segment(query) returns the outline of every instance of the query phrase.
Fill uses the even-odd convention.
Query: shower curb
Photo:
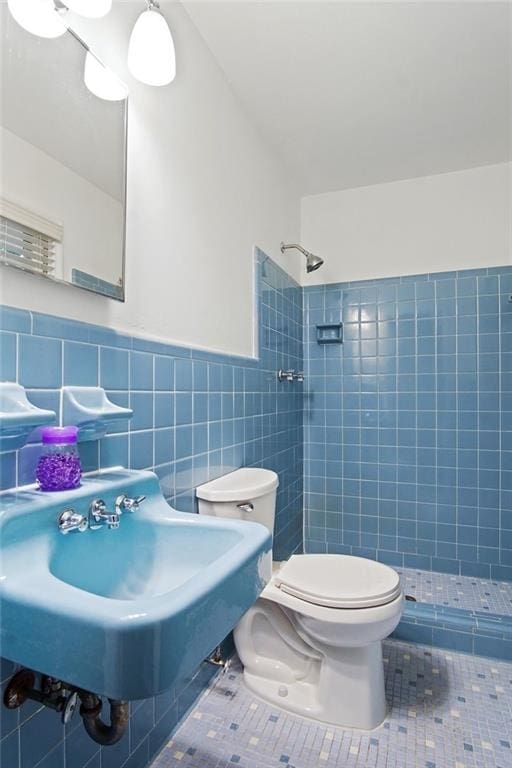
[[[478,611],[446,607],[433,604],[407,601],[401,621],[391,637],[404,641],[430,645],[441,648],[508,661],[512,661],[512,616],[486,613]]]

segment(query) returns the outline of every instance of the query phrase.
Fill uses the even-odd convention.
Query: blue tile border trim
[[[457,651],[496,658],[506,661],[512,661],[512,616],[493,614],[441,606],[432,604],[407,601],[403,616],[392,637],[404,641],[426,644]]]

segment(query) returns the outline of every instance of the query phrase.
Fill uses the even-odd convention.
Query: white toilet
[[[305,554],[293,556],[285,563],[274,563],[272,577],[259,598],[238,624],[234,632],[235,645],[244,669],[244,679],[247,686],[262,699],[297,714],[339,726],[369,730],[378,726],[386,716],[384,677],[381,643],[397,626],[403,610],[403,595],[398,574],[392,568],[368,559],[342,555]],[[233,517],[260,522],[273,532],[278,476],[272,471],[255,468],[242,468],[197,488],[200,513],[223,517]]]

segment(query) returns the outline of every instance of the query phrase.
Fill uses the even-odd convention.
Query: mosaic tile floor
[[[512,768],[512,664],[388,640],[384,645],[387,695],[392,707],[385,724],[369,734],[326,726],[288,714],[262,702],[245,688],[238,662],[216,680],[153,763],[152,768],[497,768]]]
[[[512,615],[512,583],[504,582],[418,570],[402,568],[397,570],[401,575],[405,593],[416,597],[417,601],[473,610],[484,611],[495,614],[506,615]]]

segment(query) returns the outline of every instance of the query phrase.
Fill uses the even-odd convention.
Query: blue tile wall
[[[512,580],[512,302],[512,268],[498,268],[313,287],[304,289],[306,391],[305,396],[305,544],[307,551],[359,553],[394,565]],[[339,322],[343,323],[343,345],[317,345],[316,324]]]
[[[241,465],[268,466],[280,474],[274,548],[279,560],[302,548],[303,472],[306,551],[353,553],[376,558],[391,564],[512,581],[512,302],[512,268],[501,268],[312,287],[303,290],[261,252],[257,252],[257,278],[260,360],[210,353],[119,334],[107,328],[5,307],[0,310],[0,379],[24,383],[34,404],[58,410],[60,385],[104,386],[113,401],[134,408],[134,420],[119,424],[103,440],[80,445],[84,467],[89,470],[118,464],[157,471],[167,501],[180,510],[195,511],[194,487]],[[65,731],[35,708],[16,713],[0,712],[2,760],[16,768],[144,766],[163,742],[205,684],[212,670],[202,666],[195,676],[153,701],[133,703],[129,737],[113,749],[97,750],[76,725]],[[494,629],[475,614],[468,626],[468,617],[434,607],[409,607],[398,630],[411,639],[495,655],[510,654],[510,625]],[[20,451],[0,455],[0,488],[31,483],[41,446],[35,441]],[[343,322],[343,345],[318,345],[316,325]],[[306,369],[306,384],[277,384],[276,372],[280,367]],[[13,670],[3,661],[1,678],[5,681]]]
[[[280,476],[274,543],[275,556],[280,560],[302,549],[303,477],[302,383],[279,384],[275,373],[280,368],[302,369],[302,289],[258,250],[256,257],[259,327],[259,360],[216,354],[123,335],[102,327],[5,307],[0,309],[0,380],[17,380],[26,387],[31,402],[58,410],[61,385],[103,385],[114,402],[134,408],[133,421],[120,424],[102,440],[79,445],[85,470],[120,465],[156,471],[166,498],[177,510],[196,511],[195,486],[243,465],[269,467]],[[63,730],[57,715],[26,706],[13,714],[0,707],[2,753],[9,756],[8,768],[81,768],[85,765],[112,768],[144,766],[168,736],[207,681],[211,667],[200,668],[192,680],[183,681],[176,689],[148,702],[134,703],[128,736],[115,747],[100,750],[83,735],[81,726]],[[33,483],[34,470],[41,448],[35,441],[18,452],[0,454],[0,488]],[[3,681],[13,672],[7,661],[2,666]]]

